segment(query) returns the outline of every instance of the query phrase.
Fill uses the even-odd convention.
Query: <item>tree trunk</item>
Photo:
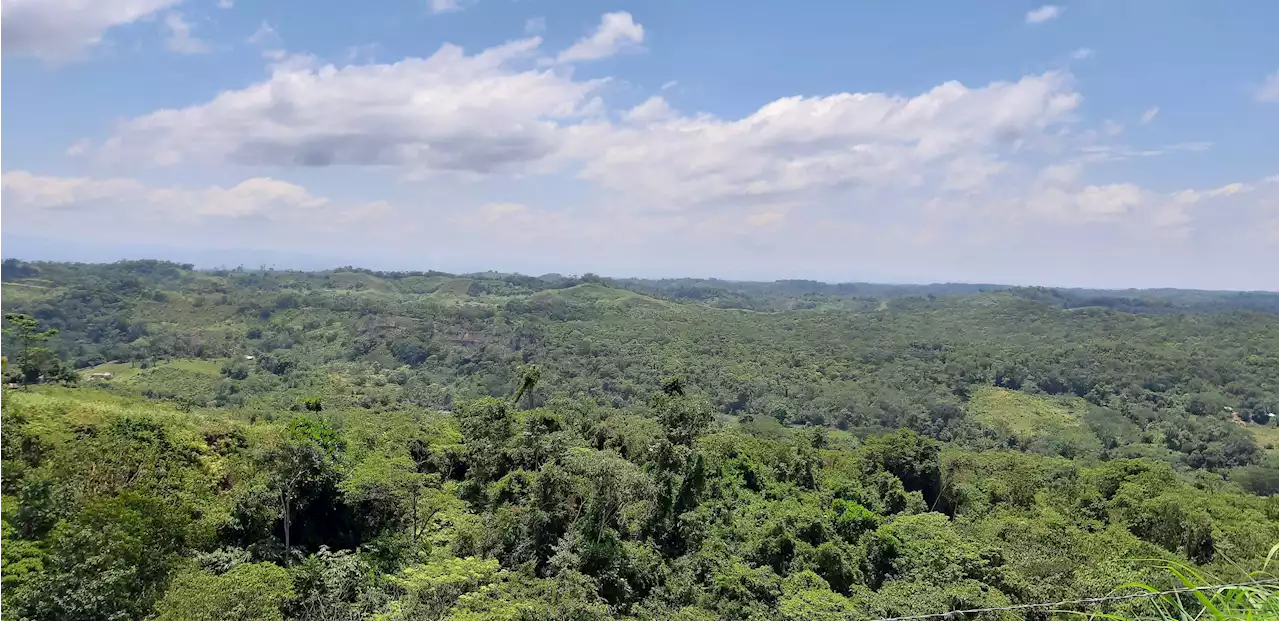
[[[420,555],[420,549],[418,545],[418,537],[419,533],[418,522],[418,491],[416,488],[411,491],[412,513],[412,534],[411,538],[414,551],[415,560],[418,560]]]
[[[291,566],[291,552],[290,529],[291,525],[290,514],[290,503],[287,494],[282,492],[282,510],[286,563],[287,566]]]

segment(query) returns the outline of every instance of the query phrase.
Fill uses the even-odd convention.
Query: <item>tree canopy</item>
[[[1258,295],[1197,292],[1092,292],[957,285],[910,287],[783,282],[659,281],[337,270],[327,272],[203,271],[161,262],[85,265],[13,262],[4,263],[5,354],[0,519],[4,619],[867,619],[1100,596],[1137,582],[1160,588],[1181,584],[1167,568],[1224,583],[1275,570],[1277,317]],[[1090,609],[1128,619],[1160,614],[1155,601],[1126,600]],[[1275,589],[1262,591],[1258,611],[1274,609]]]

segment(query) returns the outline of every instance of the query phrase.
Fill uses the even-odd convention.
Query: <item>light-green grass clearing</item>
[[[135,365],[124,362],[109,362],[92,367],[87,368],[82,371],[82,377],[86,378],[95,373],[111,373],[114,380],[125,379],[137,374],[141,369]]]
[[[169,366],[177,369],[215,376],[220,375],[222,366],[225,361],[221,359],[176,359],[156,366]]]
[[[55,289],[45,286],[32,284],[11,282],[3,282],[3,291],[5,295],[11,296],[11,299],[28,301],[51,297],[57,293]]]
[[[124,362],[109,362],[82,370],[82,377],[86,378],[95,373],[112,373],[111,380],[128,380],[148,370],[168,367],[175,369],[197,373],[203,375],[216,376],[220,375],[225,359],[174,359],[176,360],[156,362],[148,369],[144,369],[139,366]]]
[[[1006,431],[1016,436],[1027,438],[1044,436],[1066,428],[1079,426],[1079,419],[1072,409],[1051,399],[1001,388],[984,387],[973,391],[968,406],[969,412],[980,422],[990,427]]]
[[[1247,424],[1246,428],[1254,437],[1255,441],[1259,447],[1266,449],[1275,449],[1280,446],[1280,438],[1278,438],[1278,429],[1275,427],[1252,424]]]

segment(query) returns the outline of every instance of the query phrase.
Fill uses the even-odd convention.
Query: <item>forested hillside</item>
[[[1174,585],[1163,564],[1186,563],[1222,582],[1277,569],[1267,558],[1277,540],[1277,294],[1162,290],[1117,292],[952,284],[905,286],[780,281],[775,283],[411,272],[206,270],[156,261],[86,265],[8,261],[2,266],[7,388],[3,396],[4,615],[6,619],[875,618],[1104,595],[1130,582]],[[1136,600],[1107,605],[1126,619],[1151,613],[1151,602]],[[1003,612],[982,618],[1049,618],[1048,613]]]

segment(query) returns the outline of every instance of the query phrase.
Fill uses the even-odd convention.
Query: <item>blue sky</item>
[[[103,0],[4,0],[0,23],[6,98],[3,117],[3,255],[91,260],[154,256],[209,265],[266,262],[289,268],[349,264],[385,268],[579,273],[917,282],[966,281],[1101,287],[1277,288],[1277,6],[1266,3],[1145,2],[979,3],[423,0],[414,2]]]

